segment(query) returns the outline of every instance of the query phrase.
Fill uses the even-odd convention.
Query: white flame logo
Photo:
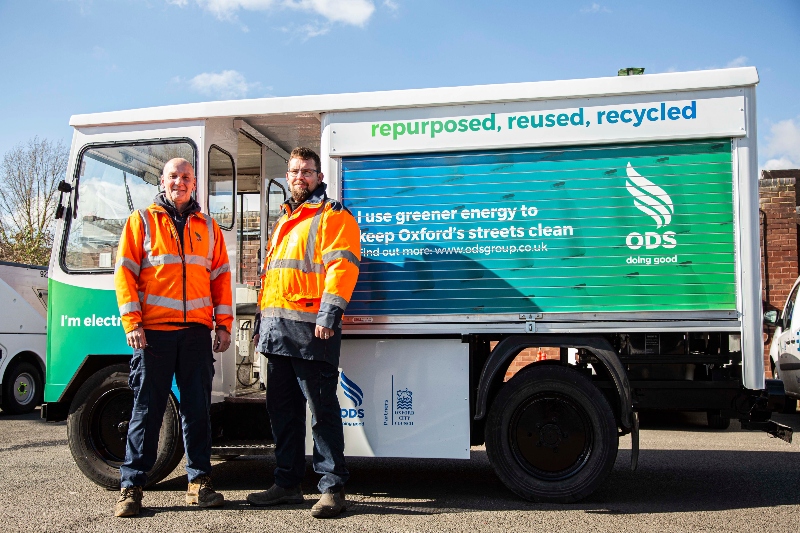
[[[670,224],[674,209],[672,201],[668,194],[661,188],[639,174],[628,161],[626,172],[629,180],[625,182],[628,191],[634,198],[634,204],[639,210],[652,217],[656,223],[658,228]]]

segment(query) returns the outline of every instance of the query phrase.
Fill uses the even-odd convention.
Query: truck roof
[[[759,82],[756,67],[737,68],[683,72],[552,81],[382,91],[219,101],[162,106],[119,111],[72,115],[70,125],[77,128],[84,127],[139,123],[194,120],[216,117],[243,117],[260,115],[337,112],[447,105],[462,105],[489,102],[508,102],[639,94],[718,89],[753,86]]]

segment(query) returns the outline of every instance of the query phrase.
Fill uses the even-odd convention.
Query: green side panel
[[[48,283],[48,302],[47,381],[45,388],[45,403],[58,401],[64,390],[87,355],[104,355],[131,354],[131,348],[127,345],[125,333],[120,321],[115,291],[92,289],[73,286],[50,279]]]
[[[703,141],[361,157],[342,159],[343,201],[360,223],[363,261],[359,281],[347,311],[349,315],[394,315],[678,311],[732,311],[736,306],[732,153],[730,140]]]

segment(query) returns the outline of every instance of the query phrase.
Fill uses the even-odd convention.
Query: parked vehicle
[[[42,403],[45,376],[47,283],[47,267],[36,266],[18,263],[0,262],[0,375],[1,405],[3,412],[11,414],[20,414],[30,412]]]
[[[769,353],[773,378],[783,380],[787,397],[782,412],[787,413],[795,413],[797,409],[797,401],[800,396],[800,330],[800,313],[795,312],[800,292],[800,277],[795,283],[780,314],[776,311],[769,311],[765,313],[765,323],[775,326]]]
[[[758,76],[754,67],[632,77],[215,102],[72,116],[73,142],[50,273],[48,376],[43,417],[67,421],[72,454],[85,475],[104,486],[116,487],[132,398],[126,382],[130,354],[119,320],[112,279],[120,231],[128,214],[151,203],[164,162],[179,155],[196,164],[199,202],[223,229],[232,266],[237,324],[249,329],[255,310],[260,255],[285,194],[287,152],[299,144],[319,150],[328,193],[350,209],[361,226],[361,275],[345,318],[339,398],[349,456],[470,458],[470,446],[484,444],[498,478],[522,498],[558,502],[577,501],[593,493],[613,468],[621,435],[633,437],[632,467],[638,459],[638,410],[701,410],[717,428],[737,418],[744,428],[759,429],[788,440],[792,430],[769,419],[785,398],[781,381],[764,380],[759,260],[755,93]],[[218,455],[261,454],[270,449],[270,431],[263,395],[253,391],[255,359],[241,344],[216,358],[213,399],[214,450]],[[153,484],[169,473],[181,457],[177,393],[165,414],[158,462],[149,478]],[[521,350],[539,346],[559,348],[562,358],[532,363],[506,382],[506,370]],[[250,334],[233,334],[241,342],[249,342]]]

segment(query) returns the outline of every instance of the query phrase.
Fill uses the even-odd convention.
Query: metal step
[[[213,445],[211,450],[212,456],[237,456],[244,455],[248,456],[265,455],[273,455],[275,448],[274,442],[269,441],[230,441],[216,445]]]
[[[235,396],[227,396],[224,400],[225,403],[261,403],[265,404],[266,400],[266,391],[262,391],[257,389],[251,389],[244,392],[238,390]]]

